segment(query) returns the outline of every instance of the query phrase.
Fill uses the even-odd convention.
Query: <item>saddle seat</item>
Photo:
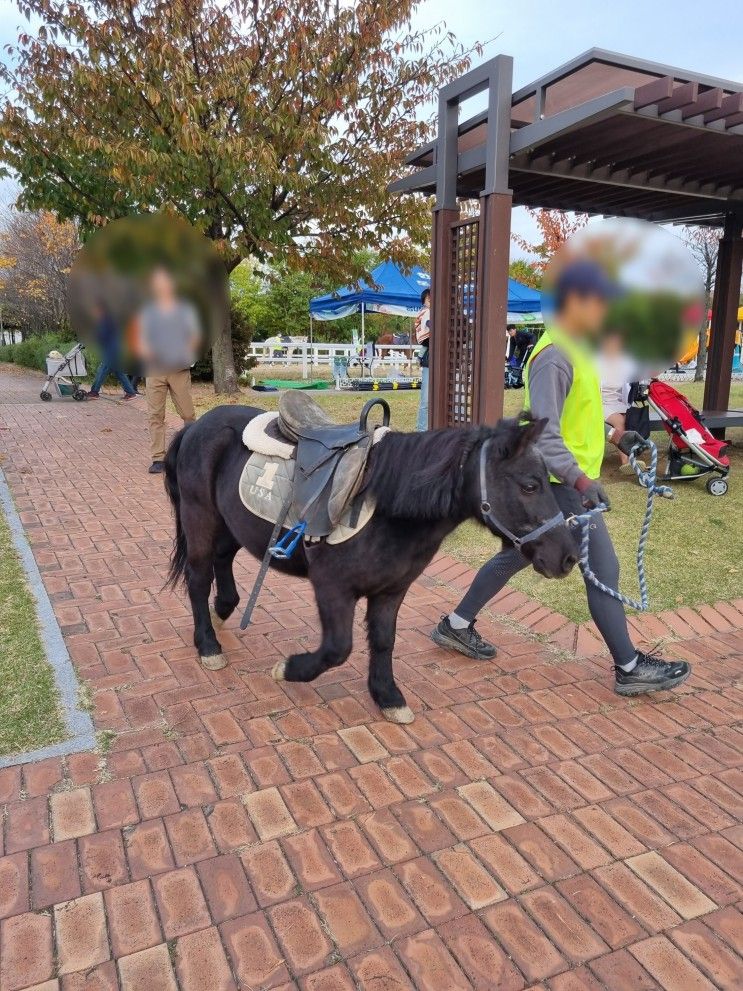
[[[362,439],[366,434],[366,430],[361,430],[359,424],[338,424],[306,393],[296,390],[289,390],[280,396],[278,425],[280,432],[289,440],[297,444],[304,439],[318,441],[328,448],[346,447]]]
[[[388,404],[383,399],[374,399],[366,404],[357,424],[336,424],[310,396],[300,391],[291,390],[282,394],[279,403],[278,427],[281,433],[296,445],[296,466],[294,478],[293,508],[298,518],[306,523],[305,537],[318,539],[329,535],[338,524],[345,511],[361,491],[365,469],[375,428],[367,426],[368,411],[375,405],[382,405],[384,413],[383,426],[389,425],[390,412]]]

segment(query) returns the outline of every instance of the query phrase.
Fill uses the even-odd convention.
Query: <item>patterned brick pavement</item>
[[[0,372],[0,440],[6,473],[74,663],[90,688],[101,750],[0,770],[0,989],[248,991],[271,988],[302,991],[479,989],[573,991],[664,988],[668,991],[743,987],[743,741],[741,672],[743,601],[643,618],[637,628],[647,641],[672,640],[675,654],[697,660],[694,677],[676,695],[629,703],[611,694],[608,664],[589,626],[578,628],[515,592],[504,596],[481,626],[500,645],[497,661],[481,665],[435,649],[426,633],[471,576],[465,566],[439,557],[409,595],[401,614],[395,670],[418,719],[408,728],[381,722],[367,695],[361,612],[355,653],[347,664],[310,685],[275,684],[268,675],[275,660],[315,640],[318,622],[307,588],[301,583],[270,577],[251,631],[238,635],[235,617],[221,637],[231,665],[217,674],[200,669],[191,642],[191,621],[182,597],[160,592],[172,530],[161,479],[148,476],[144,411],[107,402],[40,404],[36,379]],[[246,590],[255,564],[239,557],[238,582]]]

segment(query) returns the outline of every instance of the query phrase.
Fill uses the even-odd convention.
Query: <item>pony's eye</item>
[[[536,492],[538,488],[537,484],[533,482],[523,483],[521,486],[522,492],[526,494],[532,494]]]

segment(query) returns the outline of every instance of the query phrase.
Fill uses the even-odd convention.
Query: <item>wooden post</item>
[[[451,236],[450,225],[459,219],[459,209],[434,209],[433,218],[431,272],[431,324],[429,354],[429,430],[447,426],[448,420],[448,342],[450,311],[453,304],[451,297]]]
[[[474,364],[475,370],[473,398],[473,422],[494,425],[503,414],[504,376],[508,288],[508,273],[511,223],[512,196],[510,192],[482,195],[480,202],[480,229],[478,259],[478,289],[480,301],[475,339]]]
[[[704,410],[727,410],[729,405],[733,358],[743,263],[743,219],[741,215],[729,213],[726,218],[723,236],[719,248],[712,311],[710,345],[708,353],[704,399]],[[716,436],[724,437],[724,430],[714,430]]]

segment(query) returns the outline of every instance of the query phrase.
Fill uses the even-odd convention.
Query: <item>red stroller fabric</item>
[[[685,453],[696,448],[702,451],[717,462],[722,468],[729,468],[730,462],[724,453],[728,446],[726,441],[716,439],[700,420],[699,415],[686,397],[667,383],[655,380],[649,384],[648,393],[650,401],[669,420],[663,419],[663,425],[671,440],[671,445],[680,453]],[[688,435],[691,430],[695,432],[690,439]]]

